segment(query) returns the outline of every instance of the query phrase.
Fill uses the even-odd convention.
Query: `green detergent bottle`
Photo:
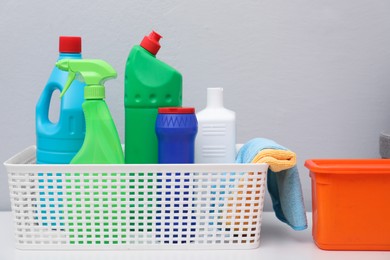
[[[145,37],[140,45],[134,46],[128,56],[125,73],[125,162],[130,163],[153,164],[158,163],[158,142],[155,130],[155,124],[159,107],[174,107],[181,106],[182,102],[182,76],[178,71],[165,63],[159,60],[155,56],[160,48],[159,41],[161,37],[159,34],[153,31],[150,35]]]
[[[72,164],[124,164],[124,157],[118,133],[106,103],[104,100],[105,96],[105,88],[103,84],[105,80],[116,77],[117,73],[109,64],[101,60],[75,60],[65,59],[57,62],[56,65],[60,70],[68,71],[69,73],[67,82],[61,94],[61,98],[66,92],[75,78],[76,74],[80,75],[86,84],[84,91],[84,96],[85,100],[82,105],[86,123],[86,132],[84,141],[80,150],[70,162]]]

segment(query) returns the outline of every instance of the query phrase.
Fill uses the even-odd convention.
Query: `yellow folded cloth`
[[[253,158],[252,163],[266,163],[268,164],[270,169],[274,172],[279,172],[283,170],[289,169],[295,166],[296,164],[296,155],[294,152],[287,150],[267,149],[263,149]]]

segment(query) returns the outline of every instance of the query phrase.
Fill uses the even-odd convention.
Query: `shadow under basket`
[[[258,247],[260,243],[260,231],[268,164],[197,164],[83,165],[35,165],[35,147],[31,146],[4,163],[7,171],[14,225],[16,247],[20,249],[76,250],[163,249],[249,249]]]
[[[390,160],[386,159],[320,159],[316,160],[307,160],[305,165],[310,171],[312,187],[313,233],[313,238],[318,248],[329,250],[390,250]]]

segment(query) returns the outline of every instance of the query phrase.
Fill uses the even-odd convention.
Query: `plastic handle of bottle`
[[[57,90],[62,91],[62,87],[58,84],[52,83],[48,85],[47,85],[43,91],[38,104],[37,109],[36,117],[37,121],[45,130],[45,132],[50,132],[55,131],[55,127],[57,126],[58,122],[54,123],[50,121],[49,116],[49,111],[53,93]]]

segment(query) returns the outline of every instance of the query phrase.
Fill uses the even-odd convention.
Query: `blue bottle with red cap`
[[[68,73],[60,70],[55,66],[46,84],[36,106],[36,140],[37,150],[36,155],[38,164],[68,164],[80,149],[83,143],[85,135],[85,125],[84,114],[82,108],[82,104],[84,101],[84,83],[74,79],[73,85],[79,85],[70,88],[65,96],[61,100],[58,122],[52,122],[49,118],[49,113],[52,96],[54,91],[62,92],[68,77]],[[60,36],[59,41],[59,56],[58,60],[65,59],[81,59],[81,37],[65,36]]]
[[[73,86],[61,100],[58,122],[52,122],[49,118],[49,111],[51,108],[51,101],[53,93],[57,90],[62,92],[68,77],[68,73],[59,69],[55,65],[36,105],[36,164],[68,164],[79,151],[83,143],[85,135],[85,122],[82,104],[84,101],[84,88],[85,84],[77,80],[72,83]],[[63,173],[38,173],[39,179],[39,201],[36,206],[40,209],[37,221],[44,226],[49,226],[53,228],[64,225],[63,220],[63,183],[62,181]],[[59,55],[58,60],[67,59],[81,59],[81,37],[65,36],[59,36]]]
[[[158,109],[158,113],[156,121],[156,133],[158,140],[158,162],[167,164],[178,163],[194,163],[194,145],[197,132],[197,121],[194,108],[174,107],[164,107]]]
[[[159,204],[156,205],[160,208],[164,208],[164,218],[159,214],[160,210],[157,210],[156,223],[157,238],[161,238],[160,231],[169,229],[172,233],[163,235],[163,239],[176,238],[181,237],[180,243],[191,242],[191,238],[195,237],[195,217],[191,215],[193,211],[191,202],[192,198],[191,192],[193,183],[191,181],[189,172],[166,172],[157,174],[163,177],[157,181],[160,183],[157,193]],[[194,163],[194,155],[195,139],[197,132],[198,125],[194,108],[172,107],[159,108],[155,128],[158,141],[158,162],[165,164],[187,164]],[[180,240],[174,240],[177,244]],[[175,215],[173,217],[169,216],[171,214]],[[164,223],[164,228],[161,224]]]

